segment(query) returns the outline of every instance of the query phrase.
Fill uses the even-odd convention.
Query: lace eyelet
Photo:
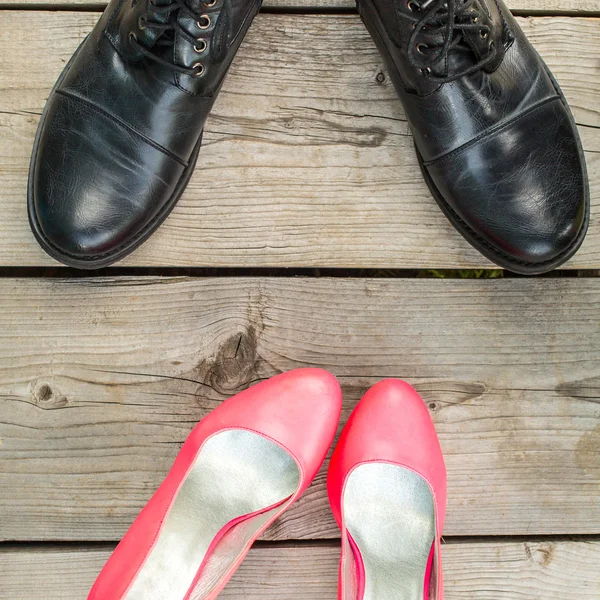
[[[195,73],[192,75],[195,77],[199,77],[203,75],[205,71],[205,67],[203,63],[199,62],[198,62],[191,66],[193,67],[191,68],[195,70]]]
[[[421,6],[416,2],[413,0],[409,0],[407,4],[408,7],[411,12],[418,12],[421,10]]]
[[[477,24],[479,21],[479,17],[477,16],[473,16],[475,17],[471,17],[471,23],[473,24]]]
[[[204,14],[199,17],[199,18],[196,24],[199,29],[206,29],[210,27],[211,23],[211,19],[208,15]]]
[[[134,31],[130,31],[128,37],[129,41],[135,43],[137,43],[137,36]]]
[[[205,51],[207,47],[207,43],[204,39],[201,39],[197,40],[197,44],[194,45],[194,51],[199,54]]]
[[[138,28],[141,30],[145,30],[146,26],[146,18],[142,15],[141,15],[138,20]]]
[[[479,30],[479,34],[481,38],[482,39],[484,40],[488,38],[489,34],[490,33],[484,30]]]
[[[203,4],[207,7],[209,8],[213,7],[217,4],[217,0],[204,0]]]
[[[425,76],[429,76],[431,73],[431,68],[427,67],[420,69],[422,74]]]
[[[429,48],[430,47],[425,44],[419,43],[416,46],[416,50],[421,54],[425,54],[426,52]]]

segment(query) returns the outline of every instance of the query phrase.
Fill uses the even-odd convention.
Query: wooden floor
[[[41,251],[28,228],[25,197],[28,162],[38,119],[52,83],[103,7],[93,0],[0,0],[0,600],[83,600],[108,554],[164,477],[189,430],[219,402],[256,381],[295,367],[318,366],[333,371],[344,390],[343,424],[367,387],[384,377],[402,377],[414,385],[429,405],[446,455],[450,499],[443,551],[448,600],[598,600],[600,596],[600,18],[600,0],[513,0],[511,7],[564,88],[581,131],[592,187],[592,218],[588,237],[579,253],[561,272],[545,278],[443,279],[420,277],[423,269],[487,269],[494,267],[467,244],[444,219],[421,179],[406,121],[374,46],[348,0],[270,0],[250,31],[208,123],[199,166],[181,202],[157,234],[118,267],[86,276],[58,266]],[[309,491],[259,542],[221,596],[238,600],[335,600],[337,582],[338,532],[327,505],[324,468]]]

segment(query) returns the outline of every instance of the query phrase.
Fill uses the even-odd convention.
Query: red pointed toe
[[[102,570],[87,600],[211,600],[216,597],[262,532],[294,502],[310,484],[321,465],[335,434],[341,410],[341,391],[336,379],[327,372],[317,369],[298,369],[258,384],[224,402],[196,426],[184,444],[165,480],[137,518]]]
[[[328,475],[328,492],[332,510],[342,532],[339,598],[345,600],[391,600],[400,597],[404,600],[443,600],[443,584],[440,545],[446,506],[446,470],[439,442],[427,408],[416,391],[407,383],[397,380],[385,380],[372,387],[361,400],[349,419],[332,457]]]

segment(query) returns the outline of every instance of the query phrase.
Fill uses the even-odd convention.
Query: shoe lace
[[[399,13],[402,17],[412,20],[413,30],[409,40],[408,55],[409,61],[415,68],[419,68],[426,78],[437,83],[447,83],[480,70],[496,58],[497,50],[492,40],[489,45],[489,53],[474,64],[463,70],[441,77],[432,74],[432,67],[446,59],[451,50],[473,51],[465,40],[465,33],[476,32],[484,40],[490,36],[490,27],[481,22],[480,8],[476,5],[475,0],[427,0],[421,4],[418,0],[409,0],[408,5],[411,14]],[[428,42],[421,41],[427,35]]]
[[[200,30],[208,29],[212,22],[212,17],[198,9],[193,9],[183,0],[171,0],[166,4],[159,4],[154,0],[149,0],[147,12],[139,17],[138,26],[140,30],[149,29],[154,35],[155,41],[152,47],[146,47],[132,30],[129,35],[130,40],[144,56],[179,73],[197,77],[203,75],[206,70],[204,63],[199,61],[190,67],[181,66],[174,62],[173,52],[168,51],[174,47],[176,34],[178,33],[193,46],[195,52],[201,55],[207,51],[208,43],[205,39],[196,37],[189,33],[178,20],[181,14],[194,20]],[[200,6],[202,8],[211,8],[215,6],[218,0],[203,0]],[[226,9],[229,5],[229,0],[225,0]]]

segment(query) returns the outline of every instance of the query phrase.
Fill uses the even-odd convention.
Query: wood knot
[[[525,553],[528,559],[533,563],[546,568],[552,561],[554,557],[555,547],[554,543],[531,543],[525,542]]]
[[[250,327],[245,331],[236,333],[227,338],[220,346],[215,356],[199,364],[197,370],[200,379],[220,394],[227,396],[236,393],[245,388],[253,381],[259,378],[257,373],[260,360],[257,349],[258,343],[255,327]]]
[[[61,408],[67,405],[68,401],[59,391],[46,382],[42,382],[33,386],[32,394],[36,405],[45,410]]]

